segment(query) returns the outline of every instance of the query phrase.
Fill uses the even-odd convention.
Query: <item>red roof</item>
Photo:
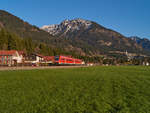
[[[61,57],[72,58],[74,57],[70,56],[60,55]]]
[[[1,50],[0,53],[0,55],[12,55],[16,54],[17,51],[15,50]]]
[[[25,54],[24,51],[18,51],[19,56],[20,55],[24,55]]]
[[[35,55],[40,57],[43,58],[44,56],[40,54],[35,54]]]
[[[53,61],[54,60],[54,56],[44,56],[44,60],[47,61]]]

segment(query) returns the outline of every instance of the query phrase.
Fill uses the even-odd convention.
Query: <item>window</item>
[[[65,59],[63,58],[60,59],[63,61],[65,61]]]
[[[56,56],[55,59],[55,61],[59,61],[59,56]]]
[[[4,62],[4,56],[2,56],[2,65]]]

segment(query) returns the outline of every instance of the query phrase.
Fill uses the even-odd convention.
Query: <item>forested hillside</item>
[[[50,38],[52,38],[52,36],[46,32],[42,30],[35,26],[31,25],[27,22],[26,22],[19,18],[5,11],[1,10],[0,11],[0,27],[4,28],[11,32],[15,33],[19,36],[23,38],[32,38],[33,40],[37,40],[43,42],[49,42]]]
[[[46,55],[50,55],[59,54],[61,53],[61,50],[57,49],[55,49],[45,44],[45,43],[34,41],[30,38],[20,38],[19,36],[14,33],[8,32],[7,30],[3,29],[1,29],[0,32],[0,50],[22,50],[28,54],[29,54],[34,52],[39,53]]]

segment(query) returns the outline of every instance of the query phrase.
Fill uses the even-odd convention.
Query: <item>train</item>
[[[85,64],[84,61],[83,61],[80,59],[73,58],[69,56],[54,56],[54,63],[58,65],[84,65]]]

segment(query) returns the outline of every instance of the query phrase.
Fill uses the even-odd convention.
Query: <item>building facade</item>
[[[19,52],[15,50],[1,50],[0,53],[0,65],[3,66],[14,66],[18,64],[18,63],[22,63],[23,57],[20,53],[19,55]]]

